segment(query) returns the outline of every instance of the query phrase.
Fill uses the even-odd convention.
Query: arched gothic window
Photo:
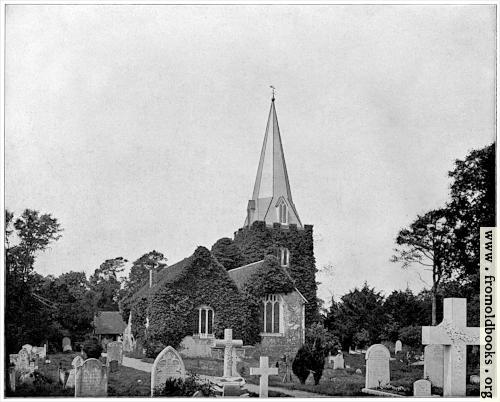
[[[283,247],[281,248],[280,249],[280,262],[282,267],[288,267],[290,263],[290,253],[288,249]]]
[[[262,300],[261,311],[262,333],[281,333],[281,300],[279,296],[272,294],[273,295],[268,295]]]
[[[286,203],[282,199],[279,203],[277,207],[278,222],[282,224],[288,224],[288,212]]]
[[[202,337],[208,337],[213,335],[213,330],[214,312],[212,308],[208,306],[200,306],[198,309],[198,334]]]

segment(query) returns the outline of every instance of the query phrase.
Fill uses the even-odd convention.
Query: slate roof
[[[121,315],[119,311],[100,311],[94,318],[94,322],[95,334],[122,334],[126,326],[126,324],[123,320]]]
[[[228,271],[230,278],[234,281],[240,291],[250,278],[263,264],[264,260],[256,262],[245,265]]]

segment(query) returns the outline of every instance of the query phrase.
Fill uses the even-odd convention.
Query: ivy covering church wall
[[[240,248],[243,264],[247,264],[261,260],[268,254],[276,255],[280,247],[287,247],[290,252],[290,264],[288,271],[294,280],[295,285],[308,301],[306,305],[306,327],[319,319],[317,296],[316,272],[313,241],[313,225],[305,225],[303,229],[298,229],[296,225],[291,225],[287,228],[283,228],[276,222],[273,227],[268,227],[263,221],[256,221],[249,227],[242,228],[235,234],[234,243]]]
[[[165,284],[156,290],[148,297],[136,298],[132,304],[132,319],[134,335],[144,343],[148,350],[148,345],[155,345],[159,348],[169,345],[177,348],[185,336],[193,334],[198,329],[197,319],[198,315],[197,308],[202,305],[210,306],[214,311],[214,333],[217,338],[221,338],[225,328],[232,328],[235,339],[243,339],[245,344],[253,344],[259,341],[258,325],[254,324],[258,321],[258,306],[243,293],[239,292],[235,284],[230,278],[225,269],[211,254],[205,247],[198,247],[194,254],[191,262],[182,273],[174,282]],[[149,313],[149,328],[145,328],[146,317]]]

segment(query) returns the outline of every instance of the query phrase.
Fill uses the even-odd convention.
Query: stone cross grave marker
[[[444,345],[443,396],[451,396],[458,397],[466,395],[466,345],[479,345],[479,327],[467,327],[466,320],[466,298],[445,298],[443,302],[443,321],[437,326],[422,326],[422,344],[426,345],[431,344]]]
[[[333,369],[344,369],[345,367],[343,355],[340,351],[333,359]]]
[[[122,364],[123,352],[123,343],[118,341],[114,341],[107,344],[107,362],[108,366],[111,361],[116,361],[120,364]]]
[[[154,391],[156,387],[163,386],[168,378],[175,378],[184,377],[186,373],[184,364],[182,359],[178,352],[172,346],[168,346],[160,352],[153,363],[151,374],[151,396],[154,396]]]
[[[444,364],[444,345],[428,345],[424,347],[424,368],[423,377],[429,379],[434,386],[438,387],[443,388]]]
[[[65,336],[62,340],[62,346],[63,352],[70,351],[72,351],[71,341],[70,338],[66,337]]]
[[[402,351],[402,342],[399,340],[397,340],[395,344],[395,346],[394,353],[397,354],[397,353]]]
[[[383,344],[374,344],[368,349],[365,356],[366,362],[366,369],[365,388],[374,388],[385,385],[390,382],[390,371],[389,366],[390,352]]]
[[[250,368],[250,375],[259,375],[260,377],[259,398],[268,398],[268,379],[269,375],[278,375],[278,368],[274,367],[269,367],[269,358],[266,356],[260,356],[260,368]]]
[[[215,340],[215,346],[219,347],[224,346],[224,366],[223,377],[231,377],[239,375],[233,372],[233,356],[234,358],[233,349],[235,347],[240,347],[244,344],[242,340],[232,340],[232,329],[224,329],[224,340]]]
[[[70,370],[68,378],[66,381],[65,388],[74,388],[75,386],[75,379],[78,368],[82,366],[84,362],[84,359],[79,355],[78,355],[73,359],[72,363],[73,369]]]
[[[431,395],[431,382],[428,380],[422,379],[414,382],[413,387],[413,396],[418,397],[430,397]]]
[[[76,369],[75,384],[75,397],[107,397],[107,392],[108,381],[107,374],[107,369],[98,359],[91,358],[84,361],[82,365]]]
[[[16,371],[18,371],[22,373],[28,372],[29,370],[29,363],[30,356],[29,358],[29,353],[26,349],[22,348],[20,352],[18,354],[16,366]]]

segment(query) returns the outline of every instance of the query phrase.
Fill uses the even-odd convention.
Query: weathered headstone
[[[444,345],[428,345],[424,347],[424,366],[423,377],[430,380],[433,386],[443,388],[444,364]]]
[[[62,348],[63,352],[70,351],[72,351],[71,341],[69,337],[64,337],[62,340]]]
[[[333,359],[333,369],[344,369],[345,367],[344,358],[342,353],[338,353]]]
[[[395,347],[394,352],[396,354],[402,351],[402,342],[399,340],[398,339],[395,343]]]
[[[444,345],[444,359],[443,396],[449,396],[458,397],[466,395],[466,345],[479,345],[479,327],[467,327],[466,318],[466,310],[467,304],[465,298],[445,298],[443,302],[443,321],[437,326],[426,326],[422,327],[422,344],[426,345],[431,344]]]
[[[478,375],[471,375],[469,379],[470,384],[480,384],[480,376]]]
[[[237,383],[228,382],[223,385],[223,389],[222,396],[225,397],[237,397],[241,396],[242,392],[241,385]]]
[[[84,363],[76,370],[75,385],[75,397],[107,397],[107,392],[108,381],[107,374],[107,369],[98,359],[91,358],[84,361]]]
[[[376,388],[385,385],[390,382],[390,371],[389,366],[390,352],[383,344],[375,344],[368,349],[365,356],[366,362],[366,371],[365,388]]]
[[[46,345],[39,347],[35,346],[32,348],[31,355],[33,356],[37,356],[41,359],[45,359],[46,357]]]
[[[29,354],[31,358],[31,354],[32,352],[33,346],[29,344],[26,344],[22,346],[22,349],[25,349]]]
[[[232,340],[232,329],[224,329],[224,340],[215,340],[215,346],[219,347],[224,345],[224,364],[223,377],[231,377],[238,376],[238,373],[233,372],[234,367],[233,364],[234,353],[233,350],[234,347],[240,347],[244,344],[242,340]]]
[[[120,364],[122,364],[123,350],[123,346],[122,342],[114,341],[107,344],[107,364],[112,361],[116,361]]]
[[[21,373],[29,372],[29,367],[30,359],[29,354],[27,350],[23,348],[18,354],[16,366],[16,371],[20,372]]]
[[[68,378],[66,381],[65,388],[74,388],[75,386],[75,382],[76,372],[78,368],[82,366],[84,362],[84,359],[79,355],[77,355],[73,360],[71,364],[73,368],[70,370]]]
[[[358,367],[355,371],[356,374],[362,374],[362,370],[359,368]]]
[[[431,383],[429,380],[421,379],[422,380],[415,381],[413,385],[413,396],[418,397],[430,397],[431,395]]]
[[[10,364],[14,365],[15,367],[17,364],[18,358],[18,354],[9,354],[9,360]]]
[[[156,387],[163,386],[167,379],[168,378],[179,378],[185,376],[185,367],[182,359],[178,352],[172,346],[167,346],[156,358],[153,364],[151,374],[151,396],[154,396],[154,391]]]
[[[278,375],[278,368],[274,367],[269,367],[269,358],[266,356],[260,356],[260,368],[250,368],[250,375],[259,375],[260,377],[259,398],[268,398],[268,379],[269,375]]]

